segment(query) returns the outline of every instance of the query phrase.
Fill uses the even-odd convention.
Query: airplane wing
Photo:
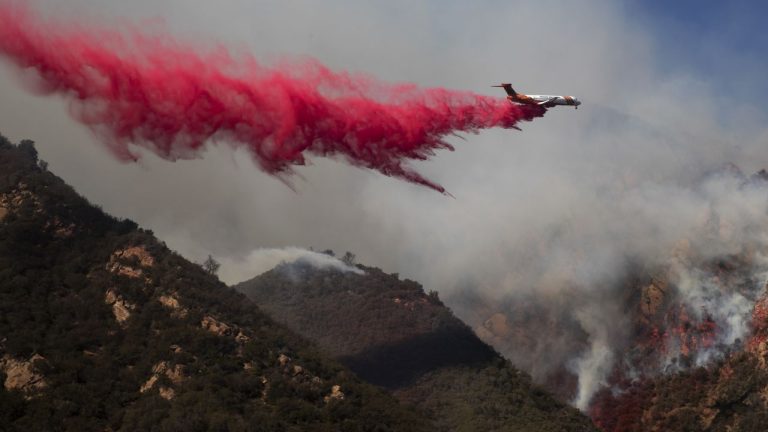
[[[549,98],[548,100],[541,102],[540,102],[536,105],[543,106],[549,104],[555,101],[556,99],[554,96],[553,98]]]

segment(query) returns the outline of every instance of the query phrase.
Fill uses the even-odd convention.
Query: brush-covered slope
[[[34,148],[28,141],[16,147],[0,136],[0,384],[0,430],[91,431],[246,431],[416,431],[433,429],[420,416],[374,386],[363,382],[336,362],[323,357],[304,340],[267,317],[246,298],[172,251],[131,221],[114,219],[88,203],[38,162]]]
[[[283,265],[237,286],[274,318],[301,334],[317,342],[325,352],[333,355],[363,378],[388,389],[403,401],[415,404],[432,419],[441,430],[463,431],[593,431],[592,423],[578,411],[563,404],[532,385],[529,377],[515,368],[484,343],[441,302],[435,293],[426,294],[417,283],[386,274],[378,269],[360,266],[363,274],[327,269],[319,269],[306,264]]]
[[[768,295],[763,295],[754,308],[751,321],[752,333],[743,345],[735,347],[724,358],[701,367],[692,367],[679,372],[653,377],[643,377],[623,383],[619,392],[605,389],[597,394],[591,412],[593,418],[606,432],[677,431],[707,431],[716,432],[768,430]]]
[[[531,287],[520,286],[523,296],[512,290],[494,297],[469,292],[465,297],[453,300],[476,329],[477,334],[534,376],[534,380],[566,399],[580,401],[598,426],[608,432],[641,431],[768,431],[768,259],[768,211],[768,174],[763,170],[747,177],[735,165],[727,164],[697,180],[695,187],[704,204],[689,212],[673,206],[667,217],[676,217],[687,225],[686,230],[675,230],[669,241],[652,256],[640,254],[625,258],[617,269],[601,268],[612,277],[590,281],[594,284],[578,285],[573,268],[580,268],[577,260],[533,281]]]

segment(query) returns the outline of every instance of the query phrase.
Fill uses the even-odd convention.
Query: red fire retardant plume
[[[64,95],[70,102],[74,117],[100,134],[121,160],[136,160],[131,144],[146,148],[168,160],[198,157],[208,140],[222,140],[247,148],[260,167],[272,175],[289,175],[295,165],[303,165],[307,155],[341,156],[351,164],[372,169],[444,192],[443,188],[410,169],[406,160],[426,160],[436,149],[453,149],[443,138],[459,132],[472,133],[491,127],[511,128],[519,121],[543,116],[544,108],[512,105],[504,99],[438,88],[420,89],[413,85],[387,85],[368,77],[333,71],[312,60],[266,68],[246,55],[236,60],[223,48],[204,55],[183,47],[158,33],[148,36],[132,28],[122,33],[109,30],[40,20],[24,8],[7,2],[0,4],[0,53],[22,68],[34,70],[39,77],[38,92]]]

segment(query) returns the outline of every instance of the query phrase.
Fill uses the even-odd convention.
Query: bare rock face
[[[393,302],[403,308],[410,311],[415,311],[418,309],[425,307],[429,305],[429,300],[424,296],[419,298],[413,299],[405,299],[398,297],[393,298]]]
[[[129,307],[127,305],[123,300],[117,300],[113,305],[113,312],[117,321],[122,324],[130,317]]]
[[[204,316],[201,322],[201,327],[206,330],[214,334],[221,336],[232,336],[232,327],[227,324],[216,319],[210,316]]]
[[[62,221],[57,217],[53,217],[46,225],[46,229],[52,231],[54,236],[61,239],[71,238],[74,234],[76,227],[75,223],[66,223]]]
[[[152,267],[154,264],[154,259],[147,251],[144,246],[135,246],[116,252],[116,253],[119,258],[128,258],[137,257],[142,267]]]
[[[148,268],[154,266],[154,258],[148,252],[144,246],[134,246],[124,249],[115,251],[112,255],[106,267],[107,270],[113,273],[132,278],[139,278],[143,273],[142,268]],[[136,260],[138,261],[139,267],[129,263]]]
[[[324,402],[328,403],[335,400],[343,400],[345,396],[343,392],[341,390],[341,386],[339,385],[333,385],[332,388],[331,393],[330,393],[324,397]]]
[[[284,354],[280,354],[278,358],[278,362],[282,367],[286,366],[290,361],[291,363],[291,358],[287,356]]]
[[[183,365],[178,364],[171,368],[166,366],[165,374],[171,381],[174,385],[178,385],[182,383],[186,377],[186,371]]]
[[[665,293],[668,285],[666,281],[658,279],[654,279],[650,284],[642,288],[641,300],[640,304],[641,312],[641,319],[645,324],[650,324],[656,316],[664,300]]]
[[[36,354],[29,359],[25,361],[15,359],[8,355],[3,356],[0,360],[0,368],[6,373],[6,379],[4,383],[5,390],[19,390],[23,392],[30,398],[37,392],[46,387],[46,383],[43,376],[35,372],[34,362],[44,360],[44,358],[38,354]]]
[[[233,337],[238,343],[242,345],[250,341],[250,337],[246,335],[235,325],[231,325],[218,320],[208,315],[203,317],[201,324],[202,328],[216,335],[224,337]]]
[[[35,213],[41,214],[45,210],[39,196],[32,192],[24,182],[19,182],[17,188],[5,194],[0,194],[0,223],[4,220],[7,215],[17,212],[23,205],[31,205]],[[76,227],[75,223],[64,223],[59,218],[54,216],[45,225],[45,230],[52,232],[55,237],[60,238],[68,238],[73,235]]]
[[[112,306],[113,314],[120,325],[125,326],[126,321],[130,318],[132,310],[135,310],[135,305],[128,303],[112,289],[109,289],[105,295],[105,303]]]
[[[43,212],[43,209],[39,197],[30,191],[25,183],[20,182],[17,188],[5,194],[0,195],[0,209],[0,221],[8,214],[17,210],[24,204],[28,202],[31,203],[37,213]]]
[[[489,331],[494,336],[503,338],[507,336],[510,332],[510,328],[508,324],[506,315],[501,313],[496,313],[483,323],[483,327]]]
[[[263,386],[263,388],[261,394],[261,398],[260,398],[262,402],[266,401],[269,395],[269,391],[271,390],[271,384],[267,378],[263,376],[261,378],[261,382]]]
[[[178,300],[175,296],[169,295],[164,295],[160,297],[159,296],[158,300],[161,304],[171,309],[177,310],[181,308],[180,304]]]
[[[182,307],[178,299],[175,295],[163,295],[158,298],[158,300],[162,305],[171,310],[171,317],[183,319],[188,315],[188,311],[186,308]]]
[[[152,389],[156,383],[159,379],[159,375],[154,374],[150,376],[150,377],[141,387],[139,392],[144,393]]]
[[[175,396],[175,391],[173,388],[165,387],[161,387],[159,390],[159,395],[163,398],[167,400],[172,400]]]
[[[152,374],[148,379],[141,387],[139,391],[145,393],[153,389],[162,376],[167,377],[173,385],[180,385],[187,377],[185,366],[178,364],[171,368],[167,361],[161,361],[154,366],[152,370]],[[163,386],[158,389],[160,396],[170,401],[175,395],[175,390],[172,388]]]

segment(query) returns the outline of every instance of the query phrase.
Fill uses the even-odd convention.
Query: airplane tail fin
[[[503,83],[499,85],[494,85],[491,87],[499,87],[504,89],[509,96],[514,96],[517,94],[510,84],[508,83]]]

